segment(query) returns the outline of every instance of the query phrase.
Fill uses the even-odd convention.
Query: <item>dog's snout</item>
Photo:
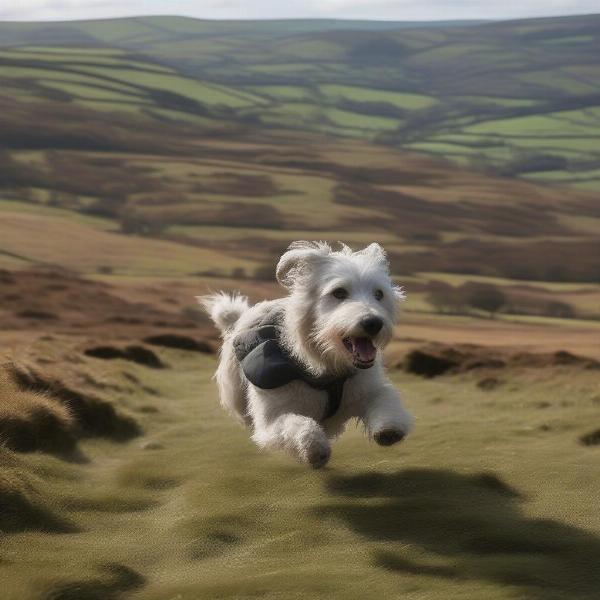
[[[372,337],[377,335],[383,326],[383,320],[376,316],[369,316],[361,321],[361,326],[364,331],[367,335]]]

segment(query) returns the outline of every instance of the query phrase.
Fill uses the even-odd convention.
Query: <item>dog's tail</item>
[[[231,330],[242,314],[250,308],[250,305],[247,297],[237,293],[230,293],[220,292],[215,294],[196,297],[198,301],[204,308],[223,335]]]

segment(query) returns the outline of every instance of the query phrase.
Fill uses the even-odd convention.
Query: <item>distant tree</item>
[[[569,165],[567,159],[561,156],[549,154],[524,154],[511,161],[499,170],[502,175],[513,176],[525,173],[561,170],[567,169]]]
[[[162,232],[166,228],[166,224],[158,218],[153,218],[133,209],[125,208],[120,215],[120,227],[122,232],[127,234],[148,235],[156,235]]]
[[[246,272],[244,268],[245,267],[237,267],[232,270],[231,277],[234,279],[245,279],[246,277]]]
[[[197,323],[208,323],[208,318],[205,312],[198,306],[188,306],[182,309],[181,313],[183,317]]]
[[[271,281],[275,279],[275,265],[269,263],[257,266],[253,273],[253,278],[262,281]]]
[[[545,268],[544,278],[550,281],[558,281],[560,282],[569,281],[569,274],[567,266],[564,264],[551,264]]]
[[[464,311],[464,304],[463,299],[457,288],[443,282],[435,281],[430,284],[427,299],[437,312],[442,313],[459,313]]]
[[[545,310],[545,314],[548,316],[562,318],[573,318],[576,316],[573,306],[567,303],[559,301],[549,301],[546,305]]]
[[[54,190],[52,190],[49,194],[47,203],[49,206],[56,207],[60,207],[61,205],[61,195],[58,191]]]
[[[488,284],[479,284],[469,283],[462,286],[462,291],[466,302],[470,307],[488,312],[491,318],[507,303],[507,299],[504,293],[494,285]]]

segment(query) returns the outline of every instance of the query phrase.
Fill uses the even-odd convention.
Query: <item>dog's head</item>
[[[277,264],[277,280],[291,292],[290,314],[296,325],[296,342],[306,346],[306,350],[327,369],[340,371],[352,367],[368,370],[375,362],[378,351],[384,348],[391,339],[400,301],[404,298],[402,289],[393,285],[389,273],[389,266],[385,252],[379,244],[374,243],[359,251],[355,252],[343,244],[339,251],[333,251],[328,244],[321,242],[293,242]]]

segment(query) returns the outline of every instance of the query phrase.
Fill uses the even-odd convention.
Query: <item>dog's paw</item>
[[[311,467],[315,469],[319,469],[326,465],[330,458],[331,454],[331,450],[328,446],[324,446],[316,443],[313,447],[308,450],[307,455],[307,460]]]
[[[387,428],[388,429],[383,429],[375,433],[373,437],[377,444],[384,446],[390,446],[403,440],[406,434],[403,431],[395,429]]]

